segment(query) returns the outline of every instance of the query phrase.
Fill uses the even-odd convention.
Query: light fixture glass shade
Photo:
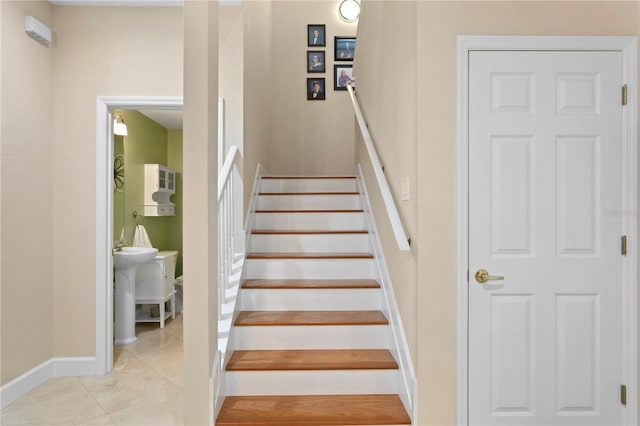
[[[354,0],[343,0],[339,7],[339,14],[342,20],[350,23],[354,22],[358,19],[360,11],[360,5],[358,1]]]
[[[115,135],[127,136],[128,135],[127,126],[124,121],[123,117],[121,115],[117,115],[114,119],[113,131]]]

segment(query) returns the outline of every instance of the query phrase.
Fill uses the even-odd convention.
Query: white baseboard
[[[58,358],[52,358],[26,372],[0,388],[0,409],[3,409],[45,382],[49,379],[55,377],[78,376],[90,376],[96,374],[96,357],[60,357]]]
[[[222,406],[226,395],[226,388],[224,380],[224,372],[222,368],[222,353],[218,350],[216,352],[210,377],[210,382],[212,397],[211,411],[214,424]]]

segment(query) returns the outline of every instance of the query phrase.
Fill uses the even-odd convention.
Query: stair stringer
[[[373,250],[376,274],[381,287],[383,298],[383,311],[389,321],[389,325],[391,332],[390,350],[398,363],[399,373],[398,393],[403,404],[414,425],[417,418],[417,380],[403,325],[383,251],[372,210],[361,165],[357,163],[355,171],[365,218],[365,225],[369,233]]]
[[[258,163],[253,184],[249,205],[246,212],[246,220],[244,226],[245,239],[243,253],[237,253],[234,259],[233,272],[221,298],[223,305],[233,306],[232,313],[223,315],[218,322],[218,348],[210,376],[210,385],[213,398],[213,419],[217,417],[227,395],[226,385],[227,381],[226,366],[233,350],[227,350],[234,347],[234,329],[232,325],[241,311],[239,300],[241,283],[246,279],[247,270],[246,253],[251,252],[251,233],[254,222],[254,215],[261,179],[265,172],[264,166]],[[227,292],[230,287],[234,291]],[[217,290],[220,291],[220,285]]]

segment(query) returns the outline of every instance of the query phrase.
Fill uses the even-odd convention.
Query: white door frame
[[[96,174],[96,330],[96,375],[103,375],[109,373],[113,366],[113,262],[111,250],[113,243],[113,191],[112,187],[113,177],[113,154],[112,111],[116,109],[140,110],[145,109],[167,109],[172,110],[183,109],[183,97],[97,97]]]
[[[623,83],[628,85],[628,104],[623,109],[623,151],[627,160],[622,166],[624,191],[622,215],[623,231],[627,236],[627,256],[623,258],[623,299],[627,301],[623,312],[626,322],[623,332],[623,375],[626,379],[627,393],[627,405],[623,416],[625,425],[633,425],[638,423],[638,290],[638,196],[638,112],[637,108],[638,78],[638,37],[560,36],[458,36],[457,87],[457,106],[458,110],[457,129],[457,419],[457,425],[468,425],[468,223],[468,199],[469,195],[468,180],[468,59],[470,51],[495,50],[525,51],[530,50],[559,51],[620,51],[623,57]]]

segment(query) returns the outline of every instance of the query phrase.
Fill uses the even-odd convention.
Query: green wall
[[[113,235],[114,245],[118,243],[122,229],[124,225],[124,218],[123,214],[124,208],[124,188],[120,191],[116,191],[114,185],[113,190]],[[116,155],[124,155],[123,136],[114,135],[114,160]]]
[[[139,112],[131,110],[119,110],[114,112],[123,116],[128,129],[128,136],[115,138],[122,138],[125,164],[124,202],[117,205],[114,198],[114,233],[119,237],[120,227],[115,228],[117,223],[124,223],[125,237],[129,245],[133,243],[134,231],[137,223],[143,224],[148,232],[152,245],[159,250],[179,250],[176,274],[182,274],[182,130],[168,130]],[[176,206],[176,215],[159,217],[155,216],[142,217],[144,198],[144,164],[163,164],[175,169],[177,173],[176,186],[176,192],[170,199]],[[134,211],[138,213],[137,220],[134,216]]]

